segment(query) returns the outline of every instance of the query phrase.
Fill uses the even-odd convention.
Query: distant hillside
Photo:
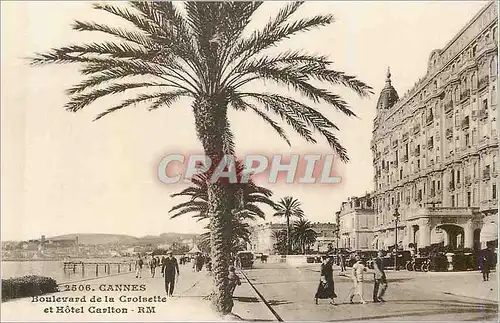
[[[54,240],[75,239],[78,235],[79,243],[84,244],[96,245],[97,244],[134,244],[139,240],[135,237],[127,235],[109,234],[89,234],[85,233],[83,234],[67,234],[49,238],[47,239]]]
[[[86,233],[78,234],[69,234],[46,238],[52,240],[58,240],[75,239],[78,235],[79,243],[92,245],[103,244],[145,245],[150,244],[158,244],[171,243],[185,239],[192,239],[198,237],[198,234],[173,233],[169,232],[161,234],[158,236],[149,235],[139,238],[127,235],[111,234],[90,234]]]

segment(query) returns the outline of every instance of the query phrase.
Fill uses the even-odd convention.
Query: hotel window
[[[477,195],[477,190],[475,187],[473,190],[472,201],[473,205],[476,205]]]
[[[490,75],[495,76],[497,73],[497,61],[496,56],[493,56],[493,57],[490,62]]]
[[[496,119],[494,118],[491,122],[491,131],[492,137],[496,137],[497,135],[496,123]]]
[[[482,105],[483,110],[487,110],[488,108],[488,101],[487,99],[483,99]]]
[[[455,197],[453,194],[451,197],[451,207],[455,207]]]
[[[492,158],[492,171],[495,172],[496,172],[496,159],[497,159],[496,155],[493,155]]]
[[[437,181],[437,189],[439,192],[440,188],[440,181]]]
[[[457,184],[461,183],[460,182],[460,170],[457,170]]]
[[[403,169],[400,169],[400,180],[404,179],[403,178]]]
[[[494,85],[492,86],[491,95],[491,99],[492,109],[497,103],[497,95],[496,86]]]
[[[497,183],[493,183],[492,186],[492,199],[497,199],[496,184]]]
[[[467,192],[467,206],[470,207],[471,207],[471,192]]]
[[[471,142],[473,146],[476,142],[477,140],[477,131],[475,128],[472,132],[472,135]]]
[[[465,147],[469,147],[470,145],[469,139],[469,135],[468,132],[465,136]]]

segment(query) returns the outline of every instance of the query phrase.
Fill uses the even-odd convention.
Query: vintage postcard
[[[229,321],[498,321],[498,192],[499,186],[498,1],[220,1],[1,1],[1,223],[2,321],[36,322]]]

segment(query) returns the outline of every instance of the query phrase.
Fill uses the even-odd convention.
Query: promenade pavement
[[[165,297],[164,278],[159,275],[159,269],[156,278],[151,278],[149,271],[145,269],[141,278],[136,278],[134,273],[127,273],[119,275],[108,276],[76,283],[81,286],[89,285],[92,290],[87,292],[77,291],[64,291],[42,296],[67,296],[76,297],[86,296],[86,302],[69,302],[63,303],[33,302],[32,297],[3,302],[1,306],[1,321],[50,321],[55,322],[70,321],[220,321],[240,318],[248,320],[270,321],[270,318],[263,303],[257,301],[256,294],[243,278],[242,285],[235,291],[235,305],[233,311],[237,316],[229,318],[222,318],[212,309],[208,300],[204,299],[210,292],[212,287],[212,278],[205,271],[193,272],[190,266],[180,266],[180,275],[173,297],[168,299],[164,302],[126,302],[120,301],[120,296],[131,297]],[[110,291],[101,291],[102,286],[119,285],[122,284],[145,284],[145,291],[130,291],[126,292]],[[101,302],[91,302],[91,296],[101,297]],[[90,313],[90,311],[97,312],[96,307],[108,313]],[[57,307],[61,307],[62,313],[57,313]],[[66,287],[60,286],[61,291]],[[113,303],[109,298],[114,298]],[[71,311],[83,311],[76,313]]]
[[[256,264],[256,268],[245,272],[255,286],[284,321],[345,321],[368,320],[418,321],[425,320],[444,320],[448,321],[465,320],[498,321],[498,306],[496,300],[478,299],[478,295],[485,299],[492,296],[485,292],[497,287],[496,277],[494,273],[489,282],[483,282],[479,272],[455,273],[444,273],[396,272],[387,271],[389,287],[385,298],[387,303],[372,303],[373,275],[369,273],[365,275],[364,295],[369,304],[350,304],[348,298],[353,283],[349,276],[339,275],[339,270],[335,269],[334,278],[338,306],[331,306],[327,300],[320,300],[319,305],[314,305],[314,296],[319,280],[319,264],[294,267],[284,263]],[[464,293],[468,297],[453,295],[459,292]],[[355,301],[359,302],[358,296]]]

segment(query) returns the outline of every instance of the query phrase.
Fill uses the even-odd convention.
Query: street
[[[297,268],[284,263],[256,263],[255,268],[244,271],[254,286],[283,321],[343,321],[366,320],[409,320],[413,321],[428,320],[444,320],[448,321],[465,320],[498,321],[498,306],[496,301],[445,294],[448,287],[453,288],[461,290],[484,288],[484,284],[491,286],[497,285],[495,276],[488,282],[483,282],[478,272],[453,273],[420,273],[403,271],[399,272],[387,271],[388,282],[389,286],[385,296],[386,303],[372,303],[373,277],[369,272],[365,276],[364,296],[368,304],[364,305],[359,303],[359,296],[354,299],[355,304],[349,304],[348,294],[352,286],[350,278],[343,276],[339,276],[339,271],[336,265],[334,271],[335,289],[337,296],[337,306],[330,305],[328,300],[320,300],[318,305],[314,305],[314,296],[319,280],[319,264],[305,264]]]

